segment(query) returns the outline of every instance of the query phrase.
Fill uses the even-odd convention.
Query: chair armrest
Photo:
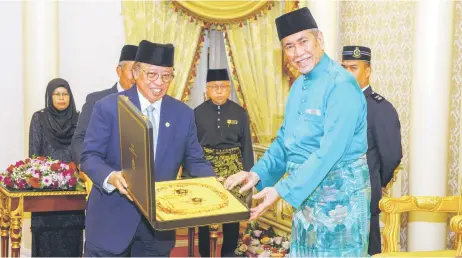
[[[456,233],[456,237],[455,241],[456,251],[457,256],[462,256],[462,215],[457,215],[453,217],[452,217],[450,221],[450,227],[452,231]]]
[[[437,212],[449,213],[452,212],[458,212],[458,207],[459,197],[457,196],[437,197],[439,196],[402,196],[404,197],[397,198],[383,197],[379,203],[379,207],[382,212],[393,214],[414,211]]]
[[[457,196],[440,197],[434,196],[402,196],[404,197],[396,198],[384,197],[380,200],[379,205],[380,210],[385,214],[385,227],[383,233],[384,247],[382,252],[398,252],[400,248],[398,248],[400,229],[400,215],[404,212],[416,211],[435,212],[440,212],[444,213],[457,212],[459,209],[459,197]]]

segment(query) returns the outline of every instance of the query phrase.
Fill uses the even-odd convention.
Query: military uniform
[[[215,105],[211,99],[201,104],[194,110],[196,122],[198,139],[204,150],[204,155],[207,160],[210,161],[217,175],[226,178],[243,170],[248,171],[252,168],[254,161],[251,138],[249,120],[247,113],[241,106],[231,100],[227,100],[223,105]],[[239,223],[223,224],[223,233],[222,258],[233,254],[237,244],[239,233]],[[208,227],[199,227],[199,250],[202,257],[210,257],[209,232]],[[239,188],[234,188],[232,193],[244,201],[246,196],[238,193]],[[228,80],[227,73],[224,78],[216,78],[213,80]],[[207,81],[212,80],[209,77]]]
[[[367,160],[370,174],[371,186],[371,213],[368,254],[373,255],[381,252],[381,238],[379,220],[380,211],[378,205],[382,195],[382,187],[386,187],[392,178],[395,170],[401,162],[402,154],[400,123],[397,112],[391,103],[379,94],[373,91],[372,87],[369,85],[363,88],[367,103],[367,120],[368,124],[367,137],[368,141]],[[358,46],[345,46],[343,49],[343,60],[356,60],[370,62],[371,56],[370,48]]]

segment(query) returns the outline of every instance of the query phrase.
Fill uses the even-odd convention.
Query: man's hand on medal
[[[129,195],[127,190],[128,186],[128,185],[121,172],[119,171],[115,172],[113,172],[110,176],[107,182],[117,188],[117,189],[121,195],[125,195],[130,201],[133,201],[132,197]]]

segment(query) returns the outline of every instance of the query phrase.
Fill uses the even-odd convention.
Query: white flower
[[[250,244],[250,245],[254,246],[258,246],[260,243],[261,242],[257,239],[253,239]]]
[[[266,250],[262,252],[262,253],[257,256],[258,257],[271,257],[271,252],[270,250]]]
[[[255,246],[249,246],[248,249],[249,252],[253,254],[256,254],[257,252],[257,247]]]
[[[52,183],[52,178],[49,176],[44,176],[42,179],[42,183],[46,186],[50,186]]]
[[[290,242],[289,241],[285,241],[281,243],[282,247],[283,248],[287,250],[290,248]]]
[[[279,245],[280,245],[282,241],[282,237],[274,237],[273,242],[274,244]]]
[[[66,180],[66,178],[63,174],[59,174],[58,177],[58,185],[59,187],[63,187],[66,186],[68,180]]]
[[[59,177],[59,175],[55,173],[51,174],[51,177],[52,181],[58,181]]]
[[[26,175],[32,175],[35,170],[34,168],[28,168],[26,171]]]

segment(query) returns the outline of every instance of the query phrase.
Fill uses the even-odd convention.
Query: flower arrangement
[[[290,243],[289,239],[285,237],[277,236],[271,227],[266,230],[260,227],[257,222],[250,222],[247,226],[243,234],[240,235],[238,246],[235,252],[236,255],[250,257],[289,257]]]
[[[75,190],[80,184],[78,180],[78,174],[76,166],[72,163],[67,163],[45,157],[35,157],[36,156],[19,161],[9,166],[5,171],[0,171],[0,185],[8,189],[17,190]]]

